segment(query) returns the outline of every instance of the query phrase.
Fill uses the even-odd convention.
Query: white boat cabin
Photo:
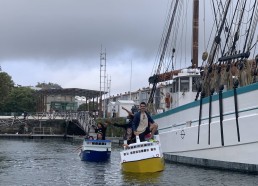
[[[172,84],[171,82],[165,86],[159,86],[159,91],[156,92],[160,95],[160,108],[165,108],[165,112],[166,111],[172,108],[175,108],[182,105],[186,104],[195,100],[197,93],[197,88],[196,81],[197,83],[200,77],[200,73],[199,69],[183,69],[178,75],[174,75],[172,80]]]

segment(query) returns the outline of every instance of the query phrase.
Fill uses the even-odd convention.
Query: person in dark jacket
[[[96,134],[101,133],[102,133],[102,140],[105,140],[106,133],[106,129],[108,124],[107,123],[103,124],[102,123],[98,123],[96,128],[95,129],[95,133],[98,133]]]
[[[141,141],[145,141],[145,136],[148,135],[150,136],[147,138],[152,138],[155,133],[157,132],[158,126],[151,117],[146,111],[146,104],[145,102],[141,102],[140,107],[140,112],[134,114],[134,118],[132,123],[132,127],[133,131],[136,136],[139,136],[140,140]]]
[[[128,145],[132,143],[135,143],[135,136],[132,130],[132,127],[133,115],[129,115],[127,116],[128,122],[127,120],[126,124],[120,124],[114,123],[115,128],[116,127],[119,127],[124,128],[125,132],[124,136],[124,140],[127,140],[127,143]]]

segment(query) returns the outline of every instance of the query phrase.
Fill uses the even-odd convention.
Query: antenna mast
[[[131,61],[131,66],[130,79],[130,101],[131,99],[131,91],[132,77],[132,59]]]
[[[100,106],[99,110],[104,112],[100,112],[104,114],[100,114],[100,116],[104,116],[102,117],[105,118],[105,109],[106,111],[105,105],[106,107],[105,102],[106,95],[105,97],[106,91],[106,48],[104,52],[102,52],[102,46],[101,44],[100,60]],[[103,104],[102,106],[102,102],[103,100]],[[102,95],[103,92],[103,97]]]

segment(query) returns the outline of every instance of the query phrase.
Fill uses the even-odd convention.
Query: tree
[[[3,111],[3,107],[4,103],[8,96],[14,86],[14,83],[11,76],[10,76],[5,72],[0,72],[0,111]]]
[[[10,112],[23,113],[24,111],[29,112],[35,112],[36,110],[36,106],[35,91],[28,87],[13,87],[8,97],[5,101],[4,108],[4,112]]]
[[[59,85],[58,84],[49,82],[50,83],[43,83],[45,82],[41,83],[38,82],[36,86],[37,87],[44,89],[49,89],[53,88],[57,89],[61,89],[62,87]]]
[[[93,111],[97,109],[98,108],[97,103],[92,104],[94,103],[93,102],[89,102],[89,103],[86,104],[86,103],[81,104],[77,110],[80,111]]]

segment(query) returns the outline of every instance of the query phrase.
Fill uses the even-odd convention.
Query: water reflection
[[[81,161],[78,155],[74,150],[81,142],[75,143],[52,140],[47,141],[45,140],[38,141],[30,140],[26,141],[0,140],[0,185],[16,186],[19,185],[26,185],[30,186],[35,185],[45,186],[54,185],[91,185],[104,185],[111,186],[124,185],[122,186],[131,185],[135,186],[148,185],[221,185],[258,185],[258,177],[253,175],[244,174],[225,171],[210,170],[176,164],[166,164],[164,171],[155,173],[128,173],[121,171],[120,156],[121,147],[112,147],[111,159],[107,162],[89,162]]]
[[[122,172],[122,178],[125,183],[129,183],[140,184],[140,185],[145,184],[150,184],[154,185],[159,184],[161,180],[160,181],[161,176],[162,178],[163,172],[149,173],[134,173],[126,172]]]
[[[109,173],[108,169],[110,169],[110,159],[109,161],[103,162],[91,162],[83,161],[80,163],[84,164],[84,171],[85,175],[87,175],[88,182],[97,185],[104,185],[105,183],[106,178]]]

